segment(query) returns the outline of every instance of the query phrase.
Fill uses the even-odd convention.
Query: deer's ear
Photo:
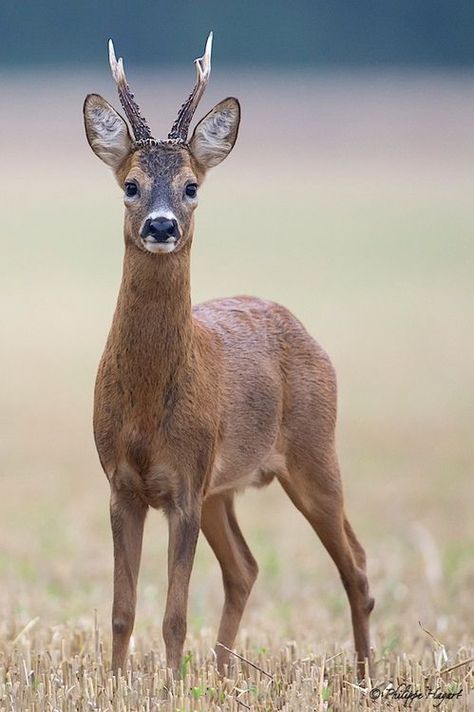
[[[91,94],[86,97],[83,111],[87,139],[94,153],[110,167],[116,170],[132,149],[132,140],[126,122],[113,108],[107,101],[97,94]]]
[[[237,138],[240,120],[240,105],[237,99],[231,97],[220,102],[199,122],[195,129],[189,144],[193,155],[200,167],[206,170],[219,164],[232,150]]]

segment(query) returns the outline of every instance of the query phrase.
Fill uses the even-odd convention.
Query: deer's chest
[[[197,417],[190,412],[189,400],[183,399],[167,407],[160,402],[146,406],[142,401],[136,409],[124,401],[110,404],[108,408],[100,407],[101,401],[98,397],[94,427],[96,445],[103,468],[109,480],[114,488],[127,490],[135,494],[152,506],[157,508],[173,504],[183,506],[189,493],[200,487],[211,467],[215,439],[216,425],[202,410]]]

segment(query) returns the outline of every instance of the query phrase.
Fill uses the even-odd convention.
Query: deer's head
[[[95,94],[87,95],[84,105],[84,116],[87,139],[94,153],[111,168],[124,192],[125,214],[125,238],[127,242],[151,253],[168,253],[180,250],[193,235],[193,214],[198,202],[198,191],[208,169],[219,164],[231,151],[236,141],[240,119],[240,106],[236,98],[227,98],[216,105],[197,125],[188,141],[188,129],[197,106],[209,80],[211,64],[212,32],[207,41],[204,56],[196,60],[197,80],[192,92],[181,108],[166,141],[154,139],[148,126],[141,114],[127,83],[122,59],[116,60],[113,44],[109,42],[110,63],[122,106],[130,125],[123,119],[105,99]]]

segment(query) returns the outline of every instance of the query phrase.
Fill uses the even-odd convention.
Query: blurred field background
[[[468,709],[473,702],[472,662],[440,677],[438,671],[474,657],[472,603],[474,582],[473,449],[472,435],[474,339],[472,325],[474,248],[473,165],[474,76],[467,69],[243,68],[220,66],[217,50],[212,81],[198,114],[202,115],[224,96],[238,95],[244,112],[236,150],[223,165],[211,172],[201,194],[193,251],[193,301],[246,292],[274,299],[290,307],[332,356],[339,379],[339,450],[350,519],[367,549],[370,579],[376,600],[372,630],[377,683],[408,679],[421,684],[425,672],[448,689],[463,685],[463,696],[452,709]],[[1,74],[2,209],[0,213],[0,377],[2,406],[0,416],[0,709],[230,709],[358,709],[368,704],[363,692],[351,688],[352,643],[349,610],[334,567],[311,529],[277,485],[244,494],[238,502],[241,524],[261,568],[235,648],[273,673],[281,686],[276,693],[261,674],[235,666],[235,686],[214,681],[211,654],[222,602],[220,571],[206,543],[200,541],[192,581],[189,611],[188,676],[161,705],[157,691],[164,677],[161,625],[165,596],[167,532],[163,516],[152,511],[147,524],[129,676],[115,691],[109,677],[112,550],[108,518],[108,486],[94,451],[91,421],[94,374],[106,338],[120,280],[123,247],[121,193],[107,169],[92,155],[83,134],[81,110],[84,95],[94,90],[118,105],[103,46],[101,69],[12,69]],[[157,135],[165,135],[191,85],[194,71],[136,66],[128,59],[128,75],[145,114]],[[201,46],[201,37],[188,51],[190,62]],[[415,702],[415,709],[432,709],[433,701]],[[383,700],[371,708],[384,710],[389,703]]]

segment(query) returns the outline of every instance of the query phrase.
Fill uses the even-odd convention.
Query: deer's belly
[[[239,490],[248,487],[262,487],[269,484],[275,476],[284,477],[287,473],[285,457],[273,447],[270,452],[256,465],[243,467],[223,454],[218,454],[214,463],[207,492],[208,495],[216,494],[232,490]]]

